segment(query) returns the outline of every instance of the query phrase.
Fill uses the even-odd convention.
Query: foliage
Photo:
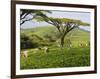
[[[24,34],[23,32],[21,35],[21,49],[34,48],[39,46],[38,42],[37,42],[35,37],[29,37],[29,36]],[[34,39],[34,40],[33,41],[33,39]]]
[[[37,35],[32,33],[33,34],[29,33],[27,34],[25,33],[21,33],[21,49],[26,49],[33,48],[37,48],[43,46],[49,46],[51,44],[49,43],[48,42],[46,39],[48,38],[45,38],[45,39]],[[50,39],[49,38],[49,40],[50,40]],[[52,40],[53,40],[53,39],[52,38]]]
[[[55,18],[51,17],[45,18],[41,17],[41,19],[40,17],[38,21],[44,21],[55,26],[59,32],[60,33],[60,37],[61,43],[60,41],[60,46],[63,47],[64,43],[65,36],[71,31],[76,28],[78,28],[79,25],[85,25],[83,26],[88,25],[90,24],[86,23],[85,23],[79,20],[72,19],[66,18]]]
[[[51,13],[51,12],[47,10],[48,11],[38,10],[26,9],[21,9],[20,14],[20,25],[24,24],[26,21],[30,21],[31,20],[36,19],[36,17],[42,17],[47,18],[46,13]]]

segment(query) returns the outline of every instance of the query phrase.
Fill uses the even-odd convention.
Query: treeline
[[[48,33],[43,35],[43,37],[41,37],[33,33],[31,34],[21,33],[21,37],[20,35],[21,39],[21,49],[27,49],[32,48],[36,48],[44,46],[48,46],[53,45],[51,44],[57,40],[57,37],[58,39],[60,35],[56,33],[51,32],[49,35]]]

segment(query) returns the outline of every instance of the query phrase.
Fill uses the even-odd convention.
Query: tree
[[[61,42],[60,40],[60,46],[63,47],[64,43],[65,36],[71,31],[76,28],[78,28],[79,25],[81,25],[85,26],[90,25],[90,24],[83,22],[79,20],[72,19],[64,18],[55,18],[50,17],[46,18],[42,18],[38,20],[40,21],[44,21],[55,26],[59,32],[60,34],[60,38]]]
[[[21,49],[31,48],[35,48],[39,46],[39,43],[37,43],[41,40],[39,39],[38,38],[34,36],[30,36],[24,33],[21,33]],[[34,40],[35,40],[35,41],[34,42]]]
[[[46,13],[51,13],[51,12],[47,10],[48,11],[38,10],[33,10],[25,9],[21,9],[20,14],[20,25],[24,24],[26,22],[34,19],[39,16],[40,17],[42,17],[47,18]]]

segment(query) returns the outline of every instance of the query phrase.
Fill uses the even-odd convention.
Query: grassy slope
[[[47,26],[43,27],[39,27],[28,29],[22,29],[21,32],[23,32],[27,34],[33,34],[33,33],[41,37],[45,34],[51,32],[51,30],[54,30],[56,28],[53,26]]]
[[[44,51],[42,50],[40,50],[36,53],[34,53],[34,49],[30,49],[27,51],[29,51],[28,53],[29,55],[27,59],[21,58],[21,69],[25,69],[40,68],[50,68],[65,67],[70,67],[85,66],[89,66],[90,64],[90,52],[89,54],[90,50],[89,47],[84,47],[82,48],[78,47],[78,43],[79,41],[83,41],[85,42],[89,41],[89,33],[81,30],[76,30],[78,31],[74,31],[70,33],[68,33],[70,34],[66,36],[66,39],[69,38],[68,36],[70,36],[71,42],[72,40],[73,47],[71,49],[67,49],[65,46],[62,51],[61,49],[57,47],[51,46],[48,53],[44,53]],[[51,27],[39,27],[34,29],[34,33],[41,36],[42,38],[43,34],[51,32],[49,31],[55,29]],[[33,30],[32,29],[30,30],[26,30],[26,31],[24,30],[25,33],[31,34]],[[70,35],[71,33],[71,37]]]

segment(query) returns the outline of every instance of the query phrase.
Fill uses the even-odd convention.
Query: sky
[[[57,18],[68,18],[73,19],[80,20],[84,22],[90,23],[90,18],[91,20],[90,15],[90,13],[88,12],[78,12],[64,11],[51,11],[52,13],[51,14],[49,13],[46,14],[47,16]],[[21,28],[31,28],[41,26],[46,26],[51,25],[45,22],[40,22],[42,23],[35,21],[31,21],[33,20],[25,22],[22,26],[21,24]]]

